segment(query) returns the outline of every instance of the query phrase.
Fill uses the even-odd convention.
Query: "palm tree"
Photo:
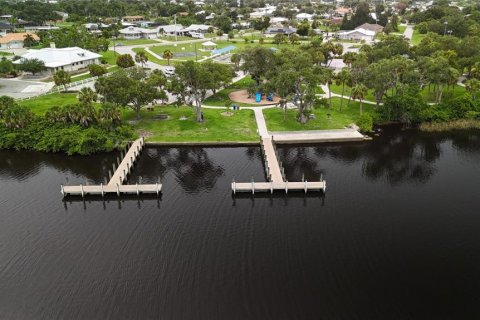
[[[30,47],[36,44],[37,41],[35,39],[32,34],[26,34],[24,37],[24,46],[26,47]]]
[[[332,70],[328,68],[329,69],[325,68],[324,70],[323,77],[323,82],[326,83],[328,89],[329,97],[329,101],[328,103],[330,107],[331,101],[331,89],[330,87],[334,80],[335,76]]]
[[[79,104],[78,107],[77,113],[78,117],[77,119],[79,124],[83,126],[83,127],[87,127],[94,121],[96,117],[95,116],[96,113],[94,108],[92,105],[84,104]]]
[[[351,74],[349,70],[345,68],[344,68],[336,75],[335,79],[336,85],[340,85],[342,86],[341,99],[340,106],[339,110],[342,111],[344,93],[345,91],[345,86],[351,79]]]
[[[98,94],[102,96],[101,102],[105,103],[107,102],[106,94],[108,91],[108,80],[104,77],[100,78],[98,78],[94,86],[97,93]]]
[[[169,61],[173,58],[173,53],[169,50],[165,50],[163,53],[162,58],[167,60],[167,64],[170,65]]]
[[[81,89],[78,95],[78,99],[80,103],[85,104],[89,104],[89,105],[96,101],[98,98],[98,97],[97,93],[90,88],[89,87],[85,87]]]
[[[353,99],[358,99],[360,103],[360,115],[362,115],[363,111],[362,107],[363,103],[363,99],[364,99],[366,95],[368,90],[366,86],[362,84],[357,84],[352,88],[352,92],[351,94]]]
[[[64,91],[66,91],[67,90],[66,85],[71,82],[71,77],[69,73],[63,70],[58,70],[53,76],[54,82],[57,86],[62,85],[64,86]]]
[[[480,80],[478,80],[474,78],[470,79],[465,82],[465,87],[466,91],[470,93],[472,97],[472,99],[476,100],[477,96],[477,95],[480,91]]]
[[[136,52],[135,59],[136,62],[141,64],[143,69],[145,63],[148,61],[148,57],[145,51],[142,50],[137,53]]]

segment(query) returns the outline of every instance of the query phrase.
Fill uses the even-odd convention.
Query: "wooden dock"
[[[155,194],[159,195],[162,189],[162,185],[159,182],[155,184],[145,184],[123,185],[131,171],[134,165],[141,153],[145,145],[144,138],[141,138],[136,140],[131,144],[121,162],[117,159],[117,163],[113,165],[113,175],[109,172],[110,181],[105,185],[91,185],[61,186],[61,192],[64,196],[69,195],[80,196],[84,197],[88,195],[99,195],[103,196],[109,194],[116,194],[119,196],[122,194],[134,194],[138,195],[143,194]]]
[[[310,182],[306,181],[296,182],[290,182],[285,179],[284,170],[278,162],[278,156],[271,136],[262,136],[260,142],[265,165],[266,175],[269,182],[255,182],[253,181],[245,183],[238,183],[233,180],[231,187],[234,194],[237,192],[250,192],[253,194],[256,192],[268,192],[272,193],[277,190],[283,191],[287,193],[290,191],[303,191],[306,193],[309,191],[320,191],[325,192],[326,188],[326,183],[321,177],[320,181],[314,181]]]

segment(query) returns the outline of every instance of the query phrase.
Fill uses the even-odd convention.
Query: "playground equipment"
[[[271,93],[267,96],[266,100],[267,98],[267,101],[273,101],[273,93]]]
[[[261,103],[262,93],[258,92],[257,92],[255,95],[255,102],[259,103],[260,101]]]

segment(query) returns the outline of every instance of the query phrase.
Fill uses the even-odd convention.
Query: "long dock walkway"
[[[321,177],[319,181],[313,181],[289,182],[285,177],[284,170],[281,164],[278,160],[278,155],[275,147],[275,143],[290,143],[294,144],[328,142],[364,141],[365,137],[356,130],[352,129],[324,130],[299,131],[285,132],[268,132],[266,122],[261,108],[252,108],[253,110],[257,124],[258,132],[266,170],[267,182],[255,182],[255,181],[239,183],[233,180],[231,187],[234,194],[237,192],[250,192],[253,194],[256,192],[269,192],[273,193],[275,190],[290,191],[320,191],[325,192],[326,188],[326,181]]]
[[[61,186],[61,191],[62,195],[78,195],[83,197],[87,195],[101,195],[102,197],[107,194],[116,194],[119,196],[122,194],[155,194],[159,195],[163,186],[160,183],[152,184],[123,185],[131,171],[136,161],[144,148],[145,143],[143,137],[133,142],[126,153],[121,162],[118,160],[118,168],[115,169],[116,165],[113,165],[113,176],[109,171],[110,180],[107,185],[91,185]]]

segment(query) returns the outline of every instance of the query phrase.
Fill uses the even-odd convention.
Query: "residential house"
[[[143,21],[144,19],[144,17],[139,15],[135,15],[131,16],[124,16],[122,20],[124,22],[133,23],[131,22]]]
[[[193,24],[188,27],[183,29],[181,32],[185,34],[185,33],[189,33],[189,34],[193,32],[196,33],[200,33],[204,34],[209,32],[210,28],[212,28],[212,27],[208,25],[203,25]]]
[[[60,29],[59,27],[47,25],[48,26],[26,26],[25,28],[25,32],[28,33],[36,33],[40,31],[45,31],[56,30]]]
[[[282,34],[288,36],[289,36],[294,33],[296,33],[297,29],[289,26],[283,27],[285,26],[271,26],[265,31],[265,35],[268,37],[272,37],[278,34]]]
[[[6,35],[9,30],[11,29],[11,25],[8,23],[0,21],[0,36]]]
[[[373,41],[374,38],[376,33],[374,31],[362,29],[363,28],[358,28],[354,30],[349,30],[347,31],[343,30],[336,33],[336,35],[339,39],[346,40],[350,40],[359,41],[363,40],[368,42],[369,41]]]
[[[34,50],[29,50],[26,54],[22,55],[20,59],[13,62],[15,64],[21,64],[24,59],[38,59],[44,62],[47,69],[47,72],[52,74],[59,70],[74,71],[86,68],[92,64],[98,64],[101,55],[78,47],[58,48],[53,47]]]
[[[335,14],[339,16],[351,15],[353,12],[351,8],[345,7],[340,7],[335,10]]]
[[[354,29],[361,29],[368,30],[372,31],[376,33],[383,32],[384,27],[378,24],[375,24],[365,23]]]
[[[296,15],[296,20],[301,21],[307,20],[308,21],[313,21],[313,14],[304,13],[300,13]]]
[[[158,26],[157,29],[159,34],[170,36],[177,35],[181,34],[181,33],[184,28],[181,24],[177,24],[175,25],[168,25]]]
[[[0,37],[0,49],[19,49],[24,47],[24,40],[28,33],[9,33],[5,35]],[[40,39],[37,35],[33,34],[29,34],[33,37],[34,40],[39,41]]]
[[[140,28],[132,26],[128,27],[119,31],[120,35],[124,38],[128,40],[139,39],[151,39],[158,38],[158,29],[150,29]]]

